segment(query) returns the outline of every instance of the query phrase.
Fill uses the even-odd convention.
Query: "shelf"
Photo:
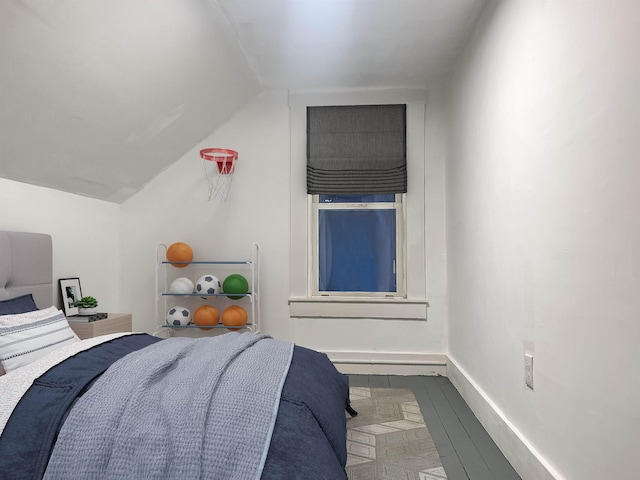
[[[157,332],[163,331],[168,332],[170,336],[181,330],[190,329],[213,330],[217,329],[236,330],[249,330],[254,333],[260,333],[259,288],[259,250],[258,245],[253,243],[249,260],[196,260],[189,262],[170,262],[166,259],[167,245],[159,244],[156,249],[155,277],[156,313]],[[174,307],[182,307],[188,309],[192,315],[203,305],[211,305],[217,309],[221,316],[225,309],[234,306],[243,307],[247,313],[248,321],[246,325],[234,327],[221,324],[210,326],[198,326],[192,323],[182,326],[171,325],[166,323],[165,318],[168,311]],[[212,294],[196,293],[169,293],[171,282],[181,277],[187,277],[194,283],[203,273],[216,276],[223,284],[225,274],[242,274],[247,280],[250,291],[244,294],[228,293],[216,293]],[[178,266],[182,268],[172,268]]]
[[[253,263],[252,261],[200,261],[182,262],[178,262],[160,261],[159,263],[163,265],[186,265],[184,266],[193,265],[206,265],[210,264],[215,265],[215,264],[222,265],[249,265]]]
[[[221,324],[210,326],[200,326],[193,324],[185,325],[181,326],[173,325],[160,325],[161,328],[184,329],[189,328],[210,329],[222,329],[220,328],[229,329],[242,329],[254,327],[254,323],[248,323],[244,325],[234,326],[226,326]]]
[[[228,297],[232,296],[237,297],[241,296],[245,297],[249,297],[254,295],[253,293],[249,292],[245,294],[228,293],[214,294],[205,294],[193,293],[189,294],[175,293],[163,293],[158,294],[161,296],[182,297]]]

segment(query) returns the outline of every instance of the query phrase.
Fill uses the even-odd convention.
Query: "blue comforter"
[[[346,479],[344,468],[346,461],[345,422],[344,409],[348,401],[348,382],[345,376],[338,373],[325,355],[295,345],[288,373],[282,391],[276,421],[261,479]],[[31,388],[18,405],[0,438],[0,479],[15,479],[41,478],[45,470],[59,430],[73,404],[111,364],[126,354],[156,343],[159,339],[146,335],[133,335],[114,340],[72,357],[43,375]]]

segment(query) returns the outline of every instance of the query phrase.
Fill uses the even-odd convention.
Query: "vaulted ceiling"
[[[0,177],[114,202],[121,203],[226,121],[236,110],[264,89],[305,90],[422,86],[450,72],[482,8],[485,0],[3,0],[0,4]]]

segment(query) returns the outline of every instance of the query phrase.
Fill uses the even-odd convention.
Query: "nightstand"
[[[132,332],[132,315],[123,313],[109,313],[107,318],[91,322],[83,323],[69,322],[72,329],[81,340],[107,334],[122,332]]]

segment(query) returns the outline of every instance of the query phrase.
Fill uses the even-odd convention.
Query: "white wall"
[[[456,364],[510,422],[558,478],[587,480],[604,478],[635,479],[640,471],[640,321],[640,234],[639,87],[640,2],[613,0],[537,2],[512,0],[497,3],[486,15],[455,74],[452,92],[451,151],[448,165],[447,218],[449,270],[449,353]],[[534,391],[525,389],[523,359],[525,348],[534,353]],[[542,478],[532,471],[520,471],[524,478]]]
[[[441,353],[447,351],[448,331],[447,252],[446,239],[446,154],[447,132],[446,118],[448,103],[448,79],[432,82],[429,87],[429,99],[426,107],[425,124],[425,213],[426,265],[426,290],[430,306],[428,312],[428,326],[425,333],[424,348],[428,351]]]
[[[122,305],[134,313],[134,325],[136,329],[152,332],[156,329],[154,293],[155,251],[157,243],[169,244],[182,240],[191,245],[198,259],[233,260],[250,258],[252,242],[258,242],[261,252],[261,307],[263,331],[284,339],[290,339],[287,302],[288,286],[289,211],[289,121],[286,92],[267,92],[246,105],[225,124],[158,176],[142,190],[122,204]],[[207,202],[207,188],[199,154],[200,149],[208,147],[231,148],[240,153],[227,202],[223,206],[215,201]]]
[[[427,225],[429,250],[426,256],[431,271],[427,279],[432,305],[427,322],[322,319],[312,324],[310,319],[290,318],[289,306],[290,192],[290,144],[290,111],[286,92],[266,92],[242,109],[228,122],[122,205],[122,306],[133,313],[135,329],[155,331],[154,278],[155,249],[157,242],[185,241],[193,247],[197,255],[229,259],[249,256],[252,241],[258,242],[261,249],[261,268],[262,330],[274,336],[322,350],[356,352],[379,350],[400,353],[443,353],[446,347],[446,295],[444,241],[444,139],[441,125],[444,98],[436,87],[430,96],[426,123],[433,129],[427,133],[428,162]],[[236,149],[240,154],[227,205],[206,202],[207,193],[199,156],[200,148],[213,146]]]
[[[83,295],[90,295],[98,298],[100,311],[117,312],[120,308],[118,283],[119,279],[120,235],[120,206],[111,203],[4,179],[0,179],[0,230],[7,230],[51,234],[53,249],[53,270],[54,288],[52,293],[54,302],[60,308],[60,297],[58,278],[79,277]]]

